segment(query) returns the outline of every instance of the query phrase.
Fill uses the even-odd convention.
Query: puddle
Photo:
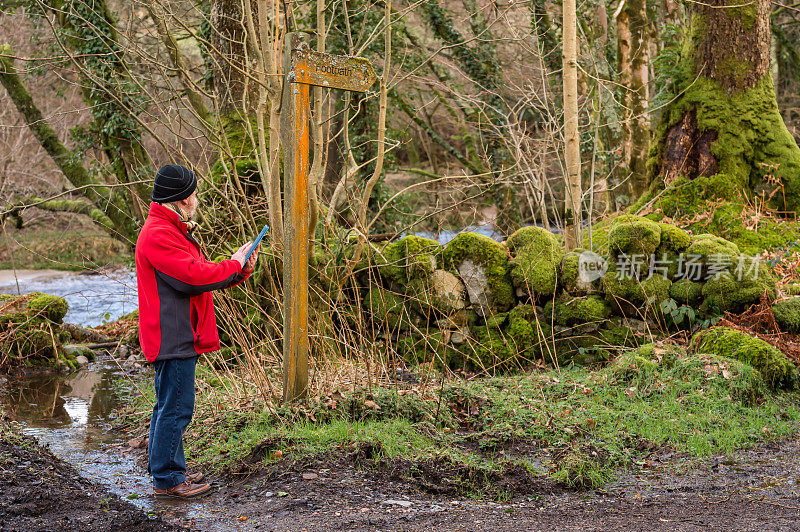
[[[154,499],[152,495],[152,480],[137,462],[134,453],[126,450],[127,435],[111,432],[114,411],[123,405],[119,392],[124,387],[125,379],[123,372],[112,362],[99,362],[68,376],[53,374],[7,378],[0,389],[0,402],[9,417],[21,424],[23,433],[34,437],[55,455],[73,465],[83,476],[106,486],[109,490],[146,511],[164,511],[187,518],[207,517],[213,513],[200,502],[166,501]]]

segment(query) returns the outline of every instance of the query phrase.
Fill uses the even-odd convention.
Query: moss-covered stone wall
[[[765,295],[775,298],[775,281],[758,258],[742,254],[736,244],[710,234],[693,235],[673,225],[625,214],[606,222],[601,240],[607,251],[600,255],[580,249],[565,254],[560,237],[538,227],[521,228],[502,243],[477,233],[461,233],[446,245],[416,236],[407,236],[395,242],[371,245],[355,269],[356,286],[340,287],[338,306],[353,309],[343,314],[362,317],[392,347],[392,351],[410,363],[432,362],[452,368],[493,372],[525,367],[535,363],[589,363],[609,360],[620,347],[633,347],[681,328],[697,328],[703,321],[724,311],[742,311]],[[348,253],[334,255],[317,250],[313,278],[330,291],[336,289]]]

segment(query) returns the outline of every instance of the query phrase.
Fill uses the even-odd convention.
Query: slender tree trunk
[[[579,246],[581,241],[581,179],[580,140],[578,128],[578,87],[577,64],[577,28],[576,5],[575,0],[564,0],[563,5],[563,76],[564,82],[563,97],[565,140],[565,157],[567,173],[565,203],[565,237],[567,249],[573,249]]]
[[[770,58],[771,63],[770,66],[773,83],[777,93],[780,81],[779,57],[780,43],[773,33],[771,35]]]
[[[800,206],[800,150],[786,127],[778,110],[770,67],[770,0],[761,0],[731,8],[722,0],[710,0],[704,3],[692,3],[689,30],[682,67],[683,79],[678,80],[679,96],[664,112],[656,147],[648,164],[652,184],[650,198],[666,187],[676,187],[701,177],[708,178],[707,194],[729,200],[733,197],[748,198],[755,196],[781,211],[796,211]]]
[[[626,0],[617,18],[617,28],[620,80],[623,90],[624,119],[622,123],[623,145],[623,156],[621,168],[617,173],[618,181],[625,180],[627,190],[633,201],[644,191],[646,184],[646,164],[650,142],[650,126],[647,112],[649,73],[650,30],[647,20],[647,0]]]

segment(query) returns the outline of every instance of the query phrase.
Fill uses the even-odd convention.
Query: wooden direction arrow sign
[[[365,92],[373,85],[377,78],[376,74],[368,60],[364,58],[327,54],[304,48],[293,50],[292,58],[294,78],[292,81],[296,83],[302,83],[334,89],[359,92]]]

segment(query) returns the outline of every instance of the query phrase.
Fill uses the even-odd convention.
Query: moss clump
[[[772,308],[775,319],[778,324],[783,331],[794,333],[800,333],[800,298],[795,297],[790,299],[780,301],[775,303]]]
[[[507,320],[508,314],[506,313],[500,313],[493,315],[486,318],[485,323],[486,326],[491,329],[495,329],[499,330],[503,328]]]
[[[583,231],[583,248],[591,250],[603,254],[609,253],[608,236],[609,231],[617,217],[607,217],[597,222],[591,227],[591,231]]]
[[[602,270],[607,261],[604,257],[596,253],[590,252],[581,248],[577,248],[566,253],[562,259],[560,269],[559,283],[567,293],[575,295],[584,295],[600,291],[598,287]],[[581,269],[583,269],[584,278],[581,278]]]
[[[532,356],[540,358],[543,352],[547,350],[547,343],[552,341],[553,336],[551,326],[547,323],[538,319],[534,307],[530,305],[520,305],[508,312],[507,324],[505,331],[506,335],[514,344],[517,351],[524,356]]]
[[[580,297],[571,297],[562,295],[553,302],[548,302],[545,308],[545,315],[552,315],[555,323],[562,326],[570,326],[582,324],[599,322],[611,315],[611,308],[603,298],[595,295]]]
[[[654,276],[640,282],[639,286],[641,292],[640,296],[641,304],[648,304],[652,306],[658,307],[661,302],[669,298],[669,290],[672,284],[670,280],[661,276]]]
[[[706,312],[720,312],[724,311],[741,312],[751,305],[759,302],[762,295],[766,295],[771,301],[776,297],[776,287],[775,280],[766,268],[757,257],[741,256],[739,262],[730,273],[723,273],[716,275],[703,285],[702,293],[705,299],[700,309]]]
[[[365,303],[370,312],[375,320],[391,329],[398,330],[404,330],[408,328],[408,311],[401,296],[380,287],[373,287],[368,292]]]
[[[475,326],[470,328],[473,338],[469,345],[472,352],[469,359],[470,365],[475,369],[493,373],[499,370],[507,370],[517,355],[517,351],[514,344],[503,331],[485,326]]]
[[[674,366],[680,358],[686,355],[686,348],[671,344],[658,344],[651,342],[640,346],[636,350],[637,354],[648,359],[656,361],[662,367],[670,368]]]
[[[640,389],[650,385],[657,375],[659,365],[657,361],[649,357],[643,356],[636,351],[626,351],[613,360],[605,372],[612,382],[626,386],[634,385]]]
[[[609,252],[614,256],[623,254],[630,255],[642,255],[648,259],[655,251],[661,242],[662,230],[660,225],[646,218],[629,215],[620,215],[612,220],[608,233],[608,242]]]
[[[458,235],[446,245],[443,254],[445,268],[457,270],[461,273],[468,290],[470,300],[474,306],[480,304],[484,313],[488,309],[489,313],[504,312],[511,308],[516,301],[509,274],[509,259],[507,249],[503,245],[484,235],[465,232]],[[467,261],[482,269],[486,279],[486,287],[477,285],[474,279],[465,279],[462,272]]]
[[[513,257],[510,262],[510,274],[514,285],[527,291],[531,296],[540,295],[552,295],[556,290],[558,274],[558,268],[564,255],[562,244],[556,235],[544,229],[537,227],[525,227],[518,230],[509,237],[506,242],[507,247]]]
[[[736,265],[740,252],[736,244],[714,235],[708,234],[702,234],[695,237],[692,243],[686,250],[687,257],[697,257],[698,262],[704,265],[703,272],[704,276],[710,269],[713,264],[717,268],[728,270]]]
[[[793,389],[797,387],[798,381],[798,375],[797,368],[781,351],[764,341],[737,330],[725,327],[715,327],[696,334],[692,339],[692,346],[695,352],[714,354],[723,357],[729,357],[749,365],[760,371],[768,385],[775,389],[780,388]]]
[[[726,357],[708,353],[687,353],[685,349],[676,345],[648,343],[635,350],[626,351],[614,360],[605,371],[611,382],[627,386],[633,385],[642,390],[658,386],[665,380],[700,381],[705,386],[713,386],[748,405],[753,404],[767,392],[767,387],[761,373],[748,364]]]
[[[64,353],[68,356],[66,357],[75,358],[79,356],[84,356],[90,361],[95,360],[95,352],[91,349],[90,349],[88,344],[72,344],[68,345],[64,345]]]
[[[661,239],[658,250],[664,252],[671,251],[676,253],[680,253],[686,250],[691,243],[691,236],[684,230],[674,225],[661,222],[657,222],[661,229]]]
[[[705,382],[726,392],[733,398],[738,400],[747,405],[755,404],[769,390],[761,372],[747,363],[729,357],[706,353],[692,353],[680,358],[676,364],[675,373],[679,378],[693,377],[701,377]]]
[[[728,176],[720,174],[708,177],[701,176],[694,179],[679,177],[671,185],[669,191],[658,197],[656,205],[660,212],[649,214],[648,218],[670,217],[680,226],[697,234],[709,233],[723,238],[736,244],[741,252],[750,255],[756,255],[766,250],[786,245],[797,240],[797,233],[800,228],[800,222],[767,216],[760,212],[753,211],[742,202],[741,194]],[[754,230],[748,221],[758,215],[759,224]]]
[[[617,309],[624,314],[631,313],[641,313],[646,307],[651,315],[660,308],[660,303],[669,298],[669,291],[672,283],[668,278],[658,275],[639,281],[635,278],[623,275],[612,265],[606,273],[602,281],[606,300],[611,304],[613,309]]]
[[[696,308],[700,305],[703,299],[703,284],[691,281],[690,279],[682,279],[675,282],[670,286],[669,295],[680,304]]]
[[[575,292],[577,289],[577,283],[579,279],[579,272],[580,254],[585,250],[581,249],[576,249],[566,253],[563,257],[560,266],[560,271],[559,282],[566,292]]]
[[[60,363],[65,364],[72,368],[78,367],[71,356],[72,363],[65,355],[60,339],[60,324],[68,309],[68,303],[62,298],[36,292],[22,296],[0,295],[0,336],[4,336],[2,353],[8,355],[4,362],[11,364],[19,363],[30,365],[56,366]]]
[[[403,286],[410,281],[417,279],[428,279],[436,269],[442,253],[442,246],[436,241],[422,237],[410,235],[388,245],[383,249],[383,253],[376,257],[381,275],[387,279]]]
[[[30,311],[43,313],[51,322],[58,324],[62,323],[63,319],[68,311],[69,306],[65,299],[61,297],[41,293],[37,292],[30,295],[30,297],[27,301],[27,306]]]

